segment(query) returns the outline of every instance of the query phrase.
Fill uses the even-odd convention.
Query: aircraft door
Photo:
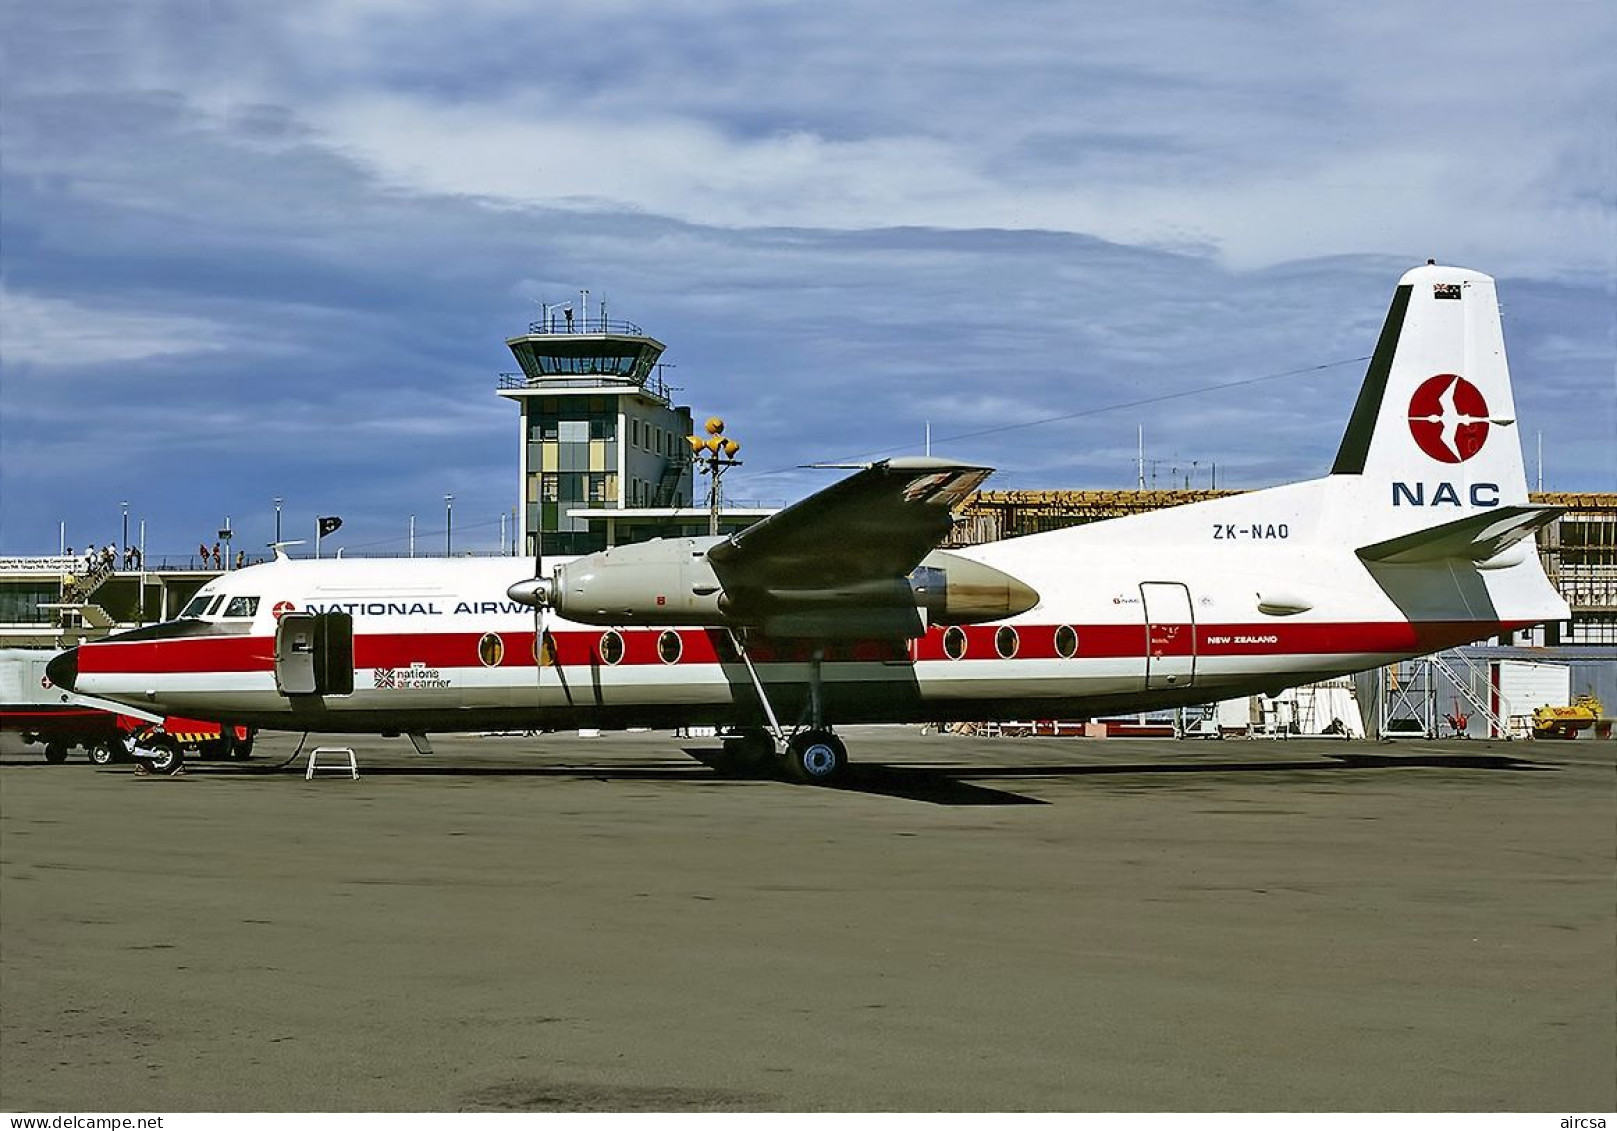
[[[284,695],[314,694],[316,690],[316,614],[304,612],[287,612],[277,621],[275,641],[275,672],[277,691]]]
[[[1140,586],[1146,625],[1146,690],[1187,688],[1194,683],[1196,655],[1194,613],[1188,586],[1182,583],[1144,582]]]
[[[317,615],[317,692],[323,695],[351,695],[354,690],[353,619],[348,613],[333,611]]]
[[[352,693],[354,684],[353,659],[353,624],[351,615],[343,612],[310,613],[306,612],[287,612],[277,622],[275,640],[275,673],[277,689],[282,695],[346,695]]]

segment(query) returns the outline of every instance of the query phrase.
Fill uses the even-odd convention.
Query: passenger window
[[[1057,654],[1064,659],[1071,658],[1076,655],[1079,645],[1079,638],[1074,628],[1068,625],[1062,625],[1057,628],[1054,635],[1054,644]]]
[[[1007,625],[1000,628],[997,632],[995,638],[996,651],[1002,659],[1011,659],[1016,655],[1019,647],[1019,639],[1015,628]]]
[[[944,632],[942,644],[945,654],[952,660],[959,660],[965,656],[967,648],[967,638],[963,629],[958,626],[951,626]]]
[[[260,599],[256,596],[247,597],[239,596],[231,599],[225,610],[224,616],[228,618],[249,618],[255,616]]]
[[[678,633],[672,630],[665,630],[658,637],[658,648],[659,658],[666,664],[677,663],[682,656],[682,642]]]

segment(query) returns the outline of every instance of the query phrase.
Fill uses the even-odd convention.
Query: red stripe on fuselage
[[[1271,655],[1422,654],[1523,627],[1529,622],[1438,621],[1415,622],[1183,625],[1167,647],[1153,648],[1154,654],[1210,658]],[[80,674],[111,673],[266,672],[274,669],[274,642],[270,636],[208,636],[153,641],[92,643],[80,646],[78,660]],[[355,669],[408,667],[471,668],[482,666],[479,644],[487,632],[357,634],[354,641]],[[700,628],[677,630],[638,629],[619,631],[624,647],[620,667],[710,664],[734,658],[725,631]],[[943,629],[933,629],[906,650],[885,641],[834,642],[822,646],[828,662],[944,661]],[[1144,624],[1071,625],[1079,638],[1075,659],[1146,657],[1148,633]],[[607,630],[575,630],[551,634],[557,660],[563,667],[605,666],[599,646]],[[1052,660],[1060,658],[1055,645],[1059,625],[1017,625],[1015,659]],[[808,661],[816,645],[807,641],[756,641],[750,649],[758,663]],[[498,668],[533,668],[533,632],[498,633],[504,646]],[[1002,625],[965,626],[965,660],[997,660],[996,637]],[[681,644],[677,663],[665,663],[658,644],[663,632],[675,632]]]

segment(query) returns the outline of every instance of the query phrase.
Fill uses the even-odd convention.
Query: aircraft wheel
[[[830,784],[842,777],[847,765],[846,748],[840,739],[828,730],[816,729],[799,733],[789,741],[787,753],[788,767],[793,777],[808,784]]]
[[[121,749],[110,740],[104,739],[91,744],[88,753],[89,762],[99,766],[107,766],[116,761]]]
[[[721,756],[716,768],[725,776],[746,778],[767,776],[766,769],[775,750],[774,741],[768,732],[760,729],[748,729],[724,742]]]
[[[251,757],[256,731],[249,729],[246,738],[235,740],[230,756],[235,760],[244,761]]]
[[[183,763],[183,755],[178,745],[170,736],[160,736],[153,739],[146,751],[151,771],[157,774],[171,774],[179,770]]]
[[[47,762],[53,764],[60,764],[66,761],[68,754],[68,748],[66,744],[59,742],[51,742],[46,745],[44,755]]]

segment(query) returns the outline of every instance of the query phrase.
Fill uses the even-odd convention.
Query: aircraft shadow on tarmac
[[[1347,753],[1326,755],[1317,760],[1124,763],[1097,765],[1046,765],[973,767],[968,765],[934,766],[904,766],[862,764],[851,767],[843,789],[953,805],[1048,804],[1041,800],[979,784],[983,780],[1029,780],[1153,774],[1274,773],[1407,768],[1411,767],[1519,771],[1547,770],[1553,767],[1501,755],[1443,755],[1403,756]]]
[[[1044,805],[1048,801],[980,783],[1140,775],[1273,774],[1405,769],[1414,768],[1531,772],[1556,770],[1554,763],[1528,761],[1504,754],[1387,754],[1345,750],[1307,758],[1284,760],[1185,760],[1092,764],[975,765],[954,761],[944,764],[898,765],[869,762],[853,764],[837,789],[952,806]],[[772,779],[770,773],[740,776],[717,771],[718,751],[688,747],[683,752],[695,761],[685,764],[662,760],[619,760],[528,765],[479,766],[438,762],[418,765],[361,765],[363,777],[518,778],[590,778],[601,781],[689,782],[693,784],[734,784]],[[290,773],[303,769],[304,757],[295,756],[277,764],[202,763],[202,774],[227,776]]]

